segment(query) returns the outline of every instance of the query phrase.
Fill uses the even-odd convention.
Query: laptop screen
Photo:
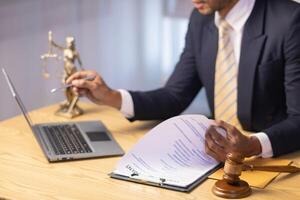
[[[4,68],[2,68],[2,72],[5,78],[11,92],[11,93],[15,99],[23,114],[25,118],[31,129],[34,129],[32,128],[33,124],[27,111],[14,86],[9,76],[6,72]]]

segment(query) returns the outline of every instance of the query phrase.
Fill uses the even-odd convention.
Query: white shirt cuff
[[[262,148],[262,152],[260,156],[264,158],[268,158],[273,157],[273,151],[270,140],[269,139],[269,138],[266,133],[262,132],[260,132],[258,133],[251,135],[257,137],[257,138],[260,142]]]
[[[133,118],[135,114],[134,111],[134,105],[132,97],[128,91],[121,89],[117,90],[120,92],[122,100],[120,112],[125,116],[123,117],[129,118]]]

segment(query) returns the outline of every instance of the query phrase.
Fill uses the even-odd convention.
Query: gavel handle
[[[289,173],[293,173],[300,172],[300,168],[295,166],[260,166],[248,165],[244,164],[242,168],[244,172],[245,171],[254,171],[252,170],[261,171],[278,172]]]

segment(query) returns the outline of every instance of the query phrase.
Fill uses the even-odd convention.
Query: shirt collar
[[[229,12],[226,16],[225,19],[230,26],[236,31],[242,31],[242,30],[252,11],[255,3],[255,0],[239,0]],[[219,27],[221,18],[218,12],[216,12],[215,15],[215,23],[217,27]]]

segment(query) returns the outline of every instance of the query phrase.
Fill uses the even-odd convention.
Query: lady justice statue
[[[74,37],[66,37],[66,47],[59,45],[53,40],[52,33],[50,30],[48,34],[49,49],[48,53],[42,55],[41,58],[46,63],[48,58],[54,58],[58,60],[62,60],[61,59],[57,54],[53,53],[53,47],[61,51],[62,51],[63,55],[64,69],[62,81],[62,84],[65,85],[66,81],[71,75],[77,71],[77,66],[76,68],[75,62],[78,61],[80,68],[80,70],[83,70],[82,63],[80,59],[79,53],[76,50]],[[72,118],[82,114],[83,110],[82,109],[78,107],[77,103],[79,99],[79,97],[74,94],[71,87],[68,87],[64,89],[65,97],[66,95],[66,100],[60,104],[60,108],[59,109],[56,113],[57,115],[69,118]],[[47,78],[49,77],[49,74],[46,69],[46,65],[44,66],[45,68],[44,77]]]

